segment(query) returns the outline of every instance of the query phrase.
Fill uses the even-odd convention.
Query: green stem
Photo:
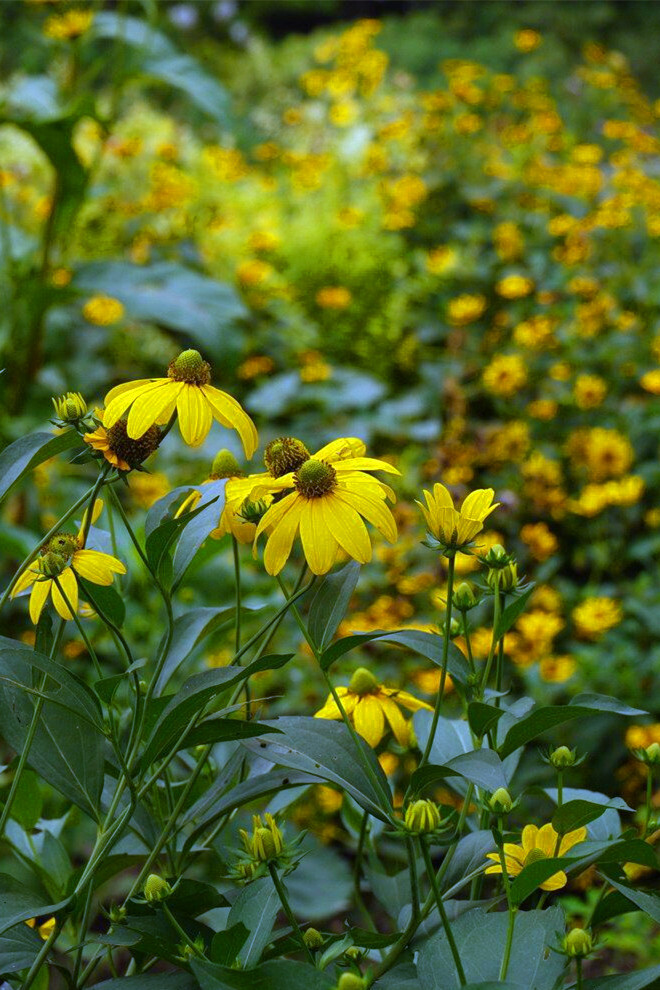
[[[38,688],[39,695],[35,704],[31,720],[8,795],[0,819],[0,836],[3,835],[29,755],[37,730],[42,710],[46,699],[43,695],[48,676],[45,672],[41,678]],[[60,619],[60,623],[48,658],[53,659],[59,648],[66,620]]]
[[[235,536],[232,535],[232,543],[234,567],[235,585],[235,653],[239,654],[241,646],[241,616],[242,598],[241,575],[239,544]],[[245,716],[247,722],[251,719],[251,697],[249,679],[244,682],[245,698]]]
[[[473,676],[475,673],[475,666],[470,637],[468,620],[466,611],[462,611],[462,621],[464,637],[466,645],[467,659],[470,672]]]
[[[22,986],[21,990],[28,990],[33,985],[52,946],[59,935],[62,925],[61,923],[56,923],[54,928],[47,940],[45,942],[33,963]]]
[[[504,954],[501,965],[499,977],[500,981],[504,981],[507,973],[510,959],[513,937],[515,923],[516,909],[512,904],[511,897],[511,888],[510,881],[506,864],[506,857],[502,838],[503,834],[503,818],[501,816],[498,822],[498,832],[493,834],[499,851],[502,870],[503,883],[506,895],[508,912],[509,918],[508,919],[507,936]]]
[[[426,868],[427,875],[430,883],[446,937],[451,951],[459,981],[461,987],[466,985],[466,978],[462,963],[449,921],[439,887],[425,836],[420,836],[420,844]]]
[[[504,641],[502,637],[498,642],[497,653],[496,676],[496,692],[502,692],[504,663]],[[502,592],[499,604],[499,613],[503,612],[505,607],[506,595]],[[495,699],[495,707],[500,707],[501,700],[499,696]]]
[[[415,851],[415,847],[412,837],[406,836],[406,846],[409,865],[412,915],[413,918],[418,918],[420,914],[420,902],[419,879],[417,873],[417,868]]]
[[[94,664],[96,672],[99,678],[102,679],[103,673],[96,653],[86,632],[83,627],[79,617],[62,586],[58,576],[53,576],[53,580],[61,595],[68,609],[71,617],[76,625],[88,652]]]
[[[279,876],[274,862],[268,862],[268,868],[284,912],[290,925],[297,936],[301,946],[311,964],[315,965],[314,957],[306,944],[301,930],[290,906],[285,888]]]
[[[368,928],[372,931],[376,932],[376,927],[363,899],[360,887],[360,880],[361,868],[366,840],[367,839],[369,818],[370,816],[368,811],[364,811],[363,813],[353,868],[353,873],[354,895],[356,904],[364,918]]]
[[[500,970],[499,980],[504,981],[506,977],[510,960],[515,925],[516,909],[509,906],[508,911],[509,916],[508,920],[507,935],[504,954]]]
[[[75,986],[78,979],[82,965],[83,959],[83,955],[87,932],[89,925],[93,894],[94,885],[92,880],[90,879],[78,936],[78,947],[72,977],[72,981]]]
[[[498,642],[495,634],[499,621],[501,610],[500,591],[496,584],[494,594],[493,635],[492,633],[491,643],[484,671],[480,688],[480,695],[483,696],[489,680],[496,648]]]
[[[582,968],[583,962],[581,958],[576,958],[576,990],[582,990],[583,986],[583,981]]]
[[[653,769],[651,765],[647,765],[648,771],[646,793],[646,803],[645,824],[642,838],[646,838],[649,832],[652,812],[653,782]]]
[[[164,900],[161,904],[164,914],[174,930],[178,933],[182,940],[182,944],[188,946],[196,957],[203,957],[204,953],[197,947],[174,916],[167,904]]]
[[[420,764],[420,769],[428,762],[440,715],[444,696],[447,672],[449,645],[451,634],[452,600],[455,566],[455,555],[448,556],[447,596],[444,629],[441,677],[432,720],[431,727],[425,748]]]
[[[557,779],[557,805],[558,809],[562,807],[563,801],[563,770],[558,768]]]

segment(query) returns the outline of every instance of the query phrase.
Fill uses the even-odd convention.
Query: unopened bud
[[[303,934],[303,940],[308,949],[317,949],[323,946],[324,942],[324,938],[318,930],[310,926]]]
[[[503,546],[499,544],[495,544],[490,548],[482,559],[488,566],[492,567],[503,566],[507,564],[509,559],[507,554]]]
[[[337,985],[337,990],[364,990],[365,982],[361,976],[351,972],[344,972],[339,978]]]
[[[489,801],[489,806],[493,813],[499,815],[508,814],[512,809],[513,805],[513,801],[507,789],[500,786],[492,795]]]
[[[588,955],[592,951],[593,943],[590,932],[584,929],[578,928],[573,928],[565,937],[563,943],[563,949],[567,956],[574,958],[582,958]]]
[[[486,580],[488,584],[494,591],[495,587],[504,592],[508,592],[516,588],[518,584],[517,562],[510,562],[501,567],[491,567],[486,576]]]
[[[550,763],[558,770],[564,769],[573,766],[576,760],[576,750],[570,750],[567,746],[561,746],[551,752],[549,758]]]
[[[117,925],[123,923],[127,915],[127,911],[125,907],[117,904],[110,906],[109,915],[110,920],[113,925]]]
[[[647,762],[655,765],[660,764],[660,743],[656,742],[652,742],[645,750]]]
[[[87,414],[87,405],[81,393],[69,392],[61,396],[52,398],[52,400],[56,415],[62,422],[75,424]]]
[[[171,895],[172,889],[169,883],[163,878],[156,874],[150,874],[147,878],[144,885],[143,891],[145,899],[150,903],[163,901]]]
[[[471,586],[466,582],[462,582],[453,593],[452,602],[455,608],[462,612],[466,612],[475,607],[479,603]]]
[[[352,694],[365,695],[374,691],[378,687],[378,682],[375,676],[365,667],[359,667],[354,672],[349,683],[348,689]]]
[[[429,800],[422,800],[421,799],[412,803],[407,807],[404,818],[404,823],[407,830],[416,834],[424,834],[433,832],[439,827],[440,821],[440,813],[436,804]]]
[[[256,501],[252,501],[247,497],[236,514],[246,522],[257,526],[269,507],[264,500],[260,499]]]

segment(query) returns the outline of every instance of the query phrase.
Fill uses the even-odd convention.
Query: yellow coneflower
[[[176,410],[183,440],[190,446],[197,447],[206,439],[214,418],[223,426],[235,429],[239,434],[247,457],[251,458],[258,444],[258,435],[254,423],[234,398],[210,385],[211,367],[196,350],[190,349],[183,352],[169,364],[167,377],[140,380],[116,386],[105,397],[104,427],[109,429],[128,412],[127,424],[127,436],[134,440],[143,436],[151,426],[167,422]]]
[[[525,866],[544,859],[564,856],[573,847],[587,838],[587,829],[583,827],[567,833],[561,838],[549,822],[540,828],[531,824],[524,827],[521,838],[521,845],[505,843],[503,847],[506,869],[509,877],[519,875]],[[567,876],[563,871],[559,871],[539,885],[542,890],[551,891],[560,889],[567,884]],[[490,866],[485,870],[486,874],[502,874],[501,852],[487,853],[487,858],[494,861],[496,865]]]
[[[426,506],[417,501],[425,517],[429,531],[435,538],[447,546],[455,549],[468,545],[483,528],[484,520],[500,503],[493,504],[494,489],[476,490],[466,497],[459,512],[454,506],[453,499],[444,485],[436,482],[432,494],[424,490]]]
[[[161,438],[161,432],[157,426],[150,426],[139,439],[131,439],[127,433],[127,426],[125,420],[119,420],[107,430],[104,424],[104,411],[97,408],[94,414],[99,423],[95,431],[85,434],[83,438],[93,449],[100,452],[106,461],[119,470],[128,471],[141,465],[159,446]]]

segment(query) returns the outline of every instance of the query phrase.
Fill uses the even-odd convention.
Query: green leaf
[[[563,835],[588,824],[603,815],[607,808],[613,808],[617,810],[632,811],[621,798],[616,798],[605,804],[581,799],[568,801],[555,811],[550,823],[558,834]]]
[[[204,913],[215,908],[228,906],[230,902],[213,885],[196,879],[184,878],[177,883],[172,894],[168,899],[168,906],[172,911],[194,919]]]
[[[327,974],[320,971],[305,963],[286,960],[276,960],[267,962],[247,972],[221,967],[205,961],[192,961],[191,966],[202,990],[284,990],[332,990],[336,985],[336,981]]]
[[[241,890],[230,910],[227,920],[227,928],[239,924],[245,925],[249,934],[238,954],[238,959],[242,967],[249,968],[258,963],[265,948],[271,939],[272,930],[281,906],[279,899],[270,876],[259,878]]]
[[[22,969],[29,968],[44,944],[38,934],[22,922],[13,928],[8,929],[0,938],[0,973],[8,975]]]
[[[460,839],[442,882],[443,889],[448,889],[461,879],[486,862],[486,854],[496,850],[494,839],[491,830],[479,830],[465,835]]]
[[[505,634],[513,625],[524,610],[528,600],[534,589],[533,585],[522,594],[516,597],[505,608],[500,617],[494,632],[494,636],[497,641],[502,638]]]
[[[268,733],[278,733],[279,731],[275,726],[253,721],[249,722],[233,718],[218,717],[207,719],[191,729],[181,744],[182,749],[196,746],[256,737]]]
[[[345,615],[359,578],[361,568],[357,562],[351,561],[338,571],[327,575],[322,579],[316,590],[310,606],[308,621],[308,630],[319,651],[325,650],[330,644],[339,626]]]
[[[82,443],[77,433],[73,429],[55,436],[51,433],[42,432],[22,437],[11,444],[0,454],[0,500],[4,498],[15,483],[19,481],[24,475],[43,462],[59,454],[77,447],[82,448]]]
[[[45,897],[27,888],[13,877],[7,874],[0,874],[0,935],[4,935],[12,927],[31,918],[43,915],[54,915],[69,904],[71,897],[66,898],[56,903],[48,903]]]
[[[137,266],[123,261],[90,262],[80,267],[72,282],[74,288],[85,294],[108,293],[122,302],[130,318],[154,323],[183,334],[194,341],[209,359],[220,362],[237,355],[241,347],[240,335],[235,332],[240,321],[249,314],[234,288],[174,263],[162,262],[152,265]]]
[[[243,744],[252,751],[278,765],[300,770],[336,784],[348,791],[360,806],[381,820],[387,820],[389,809],[383,807],[385,796],[390,794],[389,785],[372,749],[360,739],[362,750],[385,794],[380,794],[366,773],[357,755],[353,738],[343,723],[303,716],[291,716],[265,722],[281,730],[284,735],[259,741],[248,740]]]
[[[451,776],[459,776],[492,793],[500,787],[506,788],[508,784],[502,761],[496,752],[488,749],[482,749],[458,755],[443,765],[432,764],[419,768],[413,773],[410,783],[411,792],[418,793],[430,784]]]
[[[337,660],[351,650],[376,640],[394,643],[406,647],[423,656],[440,666],[442,665],[443,643],[442,636],[418,630],[393,630],[387,631],[377,630],[369,633],[355,634],[341,639],[330,645],[321,656],[321,666],[325,671]],[[449,643],[447,670],[453,679],[465,684],[470,672],[464,656],[454,643]]]
[[[517,912],[506,986],[518,990],[553,990],[565,969],[566,961],[560,954],[548,952],[547,946],[555,941],[557,931],[564,931],[563,913],[557,905],[541,912]],[[505,946],[509,912],[489,912],[481,906],[463,914],[452,922],[452,929],[468,982],[477,985],[482,984],[500,986],[499,973]],[[444,933],[441,929],[421,943],[417,967],[421,985],[427,990],[444,990],[459,983],[452,955]]]
[[[215,504],[219,504],[219,496],[215,495],[210,502],[204,499],[204,493],[202,493],[202,503],[179,517],[167,517],[152,531],[148,533],[145,545],[145,552],[150,565],[154,571],[158,572],[169,549],[180,533],[203,513],[205,517],[204,528],[210,523],[209,515],[211,508],[215,508]],[[179,561],[178,573],[181,578],[189,562],[188,548],[183,551]],[[214,515],[214,522],[209,527],[208,532],[217,525],[219,517]],[[211,502],[215,503],[212,507]]]
[[[632,973],[586,980],[583,984],[584,990],[643,990],[660,981],[660,965]]]
[[[125,618],[125,604],[123,598],[113,586],[101,586],[88,581],[78,576],[78,580],[84,597],[99,615],[106,618],[117,627],[121,628]]]
[[[41,816],[43,805],[43,799],[40,789],[37,775],[31,769],[24,769],[15,794],[11,812],[11,818],[18,823],[26,830],[32,830]]]
[[[115,978],[103,981],[94,985],[94,990],[200,990],[197,982],[190,974],[180,971]]]
[[[626,884],[621,883],[611,877],[608,870],[606,874],[611,886],[629,900],[638,909],[650,916],[655,922],[660,923],[660,896],[656,893],[648,893]]]
[[[500,755],[504,758],[533,739],[555,727],[570,721],[604,713],[609,713],[627,716],[633,716],[645,714],[642,710],[630,708],[614,698],[588,694],[576,695],[567,705],[541,707],[533,710],[530,714],[519,721],[508,731],[499,749]]]
[[[472,730],[478,738],[481,738],[496,725],[499,720],[505,713],[504,709],[495,707],[478,701],[474,701],[469,703],[467,711],[469,724]]]
[[[142,766],[146,768],[161,754],[167,752],[193,718],[199,714],[207,704],[234,684],[248,678],[253,674],[265,670],[279,669],[291,659],[293,654],[271,655],[259,659],[244,667],[234,666],[212,669],[189,678],[169,701],[157,720],[151,732],[142,757]]]
[[[103,780],[105,739],[100,730],[101,725],[98,702],[93,694],[62,666],[27,649],[1,649],[0,654],[0,729],[5,740],[17,753],[22,751],[32,717],[35,701],[29,692],[33,685],[32,668],[48,673],[50,679],[43,693],[46,697],[27,762],[38,774],[92,817],[97,817]]]
[[[227,967],[232,967],[237,958],[238,954],[244,945],[250,933],[243,923],[239,922],[223,931],[216,933],[211,943],[210,956],[212,962]]]
[[[212,531],[217,528],[225,505],[225,493],[226,479],[206,483],[200,487],[201,499],[196,508],[198,513],[188,524],[179,538],[174,555],[173,566],[173,589],[178,586],[199,549]]]

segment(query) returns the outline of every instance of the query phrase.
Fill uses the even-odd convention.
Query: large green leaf
[[[100,730],[99,706],[95,696],[60,665],[27,649],[2,649],[0,653],[0,730],[7,743],[18,752],[22,751],[34,710],[35,699],[29,692],[33,685],[33,669],[47,672],[50,679],[43,693],[46,697],[27,762],[39,775],[91,816],[97,817],[103,780],[105,740]]]
[[[142,758],[142,763],[145,768],[162,753],[166,753],[188,724],[203,710],[205,706],[228,688],[260,671],[280,668],[292,658],[293,654],[285,655],[271,655],[260,658],[245,667],[232,666],[205,671],[188,679],[175,695],[173,695],[158,718],[149,736]]]
[[[441,666],[443,653],[443,640],[439,635],[418,630],[377,630],[372,632],[348,636],[333,643],[325,650],[321,658],[321,666],[326,670],[337,660],[348,652],[376,640],[394,643],[408,648]],[[452,677],[462,683],[466,682],[469,675],[469,669],[464,656],[455,644],[450,642],[448,646],[448,671]]]
[[[123,977],[106,980],[94,985],[94,990],[199,990],[199,986],[196,980],[188,973],[180,971],[154,974],[144,974],[136,976]]]
[[[280,909],[280,902],[271,878],[268,876],[259,878],[247,887],[242,889],[231,908],[227,920],[227,928],[240,923],[245,926],[249,934],[238,954],[238,959],[242,967],[249,968],[258,963],[265,948],[271,939],[272,930]]]
[[[226,479],[206,483],[200,487],[201,498],[196,507],[197,513],[184,529],[178,540],[173,559],[173,589],[179,584],[193,560],[197,552],[213,530],[217,528],[225,505],[225,493]]]
[[[191,965],[202,990],[331,990],[337,984],[329,975],[316,969],[305,963],[286,960],[276,960],[267,962],[247,972],[221,967],[205,961],[194,961]]]
[[[567,705],[539,707],[523,718],[508,731],[499,749],[500,754],[503,758],[549,730],[567,722],[599,714],[616,714],[626,716],[636,716],[645,714],[642,710],[634,709],[611,697],[588,694],[576,695]]]
[[[390,794],[389,785],[372,749],[364,741],[360,740],[362,751],[380,785],[379,792],[366,772],[356,751],[354,739],[344,724],[305,716],[291,716],[265,722],[279,728],[283,735],[255,741],[249,740],[243,744],[251,750],[278,765],[302,771],[339,785],[350,793],[360,806],[382,820],[387,820],[391,799],[386,803],[386,795]]]
[[[524,610],[528,600],[535,588],[532,584],[522,595],[516,596],[504,610],[500,616],[494,631],[495,640],[500,640],[513,625]]]
[[[325,650],[330,644],[347,610],[358,581],[360,573],[360,566],[356,561],[351,561],[338,571],[325,576],[315,588],[308,616],[308,630],[319,651]]]
[[[41,432],[22,437],[6,447],[0,455],[0,500],[4,497],[15,483],[28,472],[45,461],[59,454],[83,446],[80,438],[74,430],[69,430],[55,436],[51,433]]]
[[[81,267],[71,283],[74,288],[85,293],[105,292],[120,300],[131,318],[155,323],[183,334],[202,349],[206,358],[221,362],[240,350],[238,335],[230,332],[248,313],[233,287],[173,263],[165,262],[139,267],[123,261],[89,262]]]
[[[55,903],[49,903],[45,897],[29,889],[13,877],[7,874],[0,874],[0,936],[5,933],[14,926],[31,918],[43,915],[54,915],[69,904],[71,897],[65,899]]]
[[[637,909],[642,911],[651,917],[655,922],[660,923],[660,896],[656,893],[648,893],[630,885],[621,883],[613,878],[607,870],[608,881],[612,887],[630,901]]]
[[[411,777],[410,788],[415,794],[430,784],[451,776],[460,776],[486,791],[493,792],[499,788],[506,788],[508,784],[507,776],[502,761],[496,752],[488,749],[482,749],[460,754],[443,765],[428,764],[415,771]]]
[[[584,990],[644,990],[651,987],[655,990],[660,986],[660,964],[634,973],[625,974],[586,980],[583,984]]]
[[[562,835],[586,825],[603,815],[607,808],[625,811],[632,811],[621,798],[614,798],[607,804],[582,799],[570,800],[564,803],[553,815],[551,823],[556,832]]]
[[[563,912],[556,906],[540,912],[517,912],[506,983],[516,990],[553,990],[566,967],[566,960],[561,955],[547,951],[547,946],[556,941],[556,932],[564,929]],[[508,912],[488,913],[485,908],[477,908],[462,915],[452,922],[452,929],[468,983],[498,983],[508,924]],[[419,949],[418,970],[421,984],[427,990],[447,990],[451,986],[458,985],[458,978],[450,949],[443,931],[441,930],[425,940]]]
[[[38,934],[24,923],[7,930],[0,938],[0,974],[10,974],[25,968],[29,968],[42,947],[43,943]]]

